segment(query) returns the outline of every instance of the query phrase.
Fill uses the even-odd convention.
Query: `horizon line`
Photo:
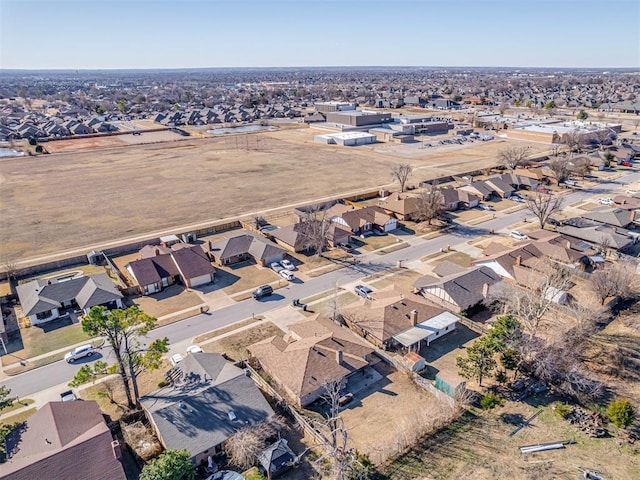
[[[345,69],[390,69],[394,68],[413,69],[496,69],[519,70],[547,70],[551,69],[562,70],[635,70],[640,72],[640,66],[529,66],[453,65],[306,65],[304,66],[227,66],[205,67],[147,67],[141,68],[119,67],[95,68],[0,68],[0,72],[91,72],[114,71],[173,71],[196,70],[262,70],[285,69],[334,69],[338,68]]]

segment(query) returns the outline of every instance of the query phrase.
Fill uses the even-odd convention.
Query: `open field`
[[[156,236],[158,232],[191,230],[198,224],[282,207],[338,194],[376,188],[391,183],[390,165],[400,162],[410,162],[415,168],[411,182],[478,169],[494,164],[496,152],[509,143],[502,140],[451,149],[421,149],[418,155],[408,159],[388,145],[382,153],[367,147],[355,148],[320,145],[312,142],[312,131],[306,129],[252,134],[246,148],[225,138],[184,139],[180,141],[97,149],[44,156],[11,158],[0,161],[0,214],[4,225],[0,232],[0,261],[18,261],[49,253],[76,250],[81,254],[103,243],[116,240],[124,242],[138,235]]]
[[[616,437],[601,439],[590,438],[554,413],[548,405],[529,405],[525,403],[508,402],[503,406],[489,412],[471,413],[432,436],[423,440],[387,467],[383,478],[390,480],[436,479],[440,480],[470,478],[481,480],[488,479],[510,479],[514,480],[574,478],[580,473],[575,466],[582,466],[601,471],[603,478],[623,480],[637,479],[640,474],[640,464],[628,446],[620,446]],[[545,442],[569,440],[577,442],[563,449],[522,456],[517,447]],[[513,437],[508,436],[515,426],[506,420],[528,418],[538,410],[542,408],[542,414],[533,421],[531,426],[524,428]]]

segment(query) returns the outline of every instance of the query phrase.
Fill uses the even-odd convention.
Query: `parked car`
[[[358,285],[354,287],[354,289],[355,293],[360,296],[367,299],[370,299],[370,294],[374,292],[373,291],[372,289],[363,285]]]
[[[550,194],[551,192],[549,189],[541,186],[539,186],[534,190],[537,192],[545,194]]]
[[[278,273],[283,270],[284,270],[284,268],[281,264],[277,262],[274,262],[270,264],[270,268],[274,270],[277,274]]]
[[[293,280],[295,277],[294,275],[291,271],[284,269],[279,272],[279,273],[282,277],[289,281]]]
[[[65,391],[60,394],[60,398],[62,402],[70,401],[74,401],[77,400],[77,397],[73,391],[74,390],[68,390],[66,391]]]
[[[512,195],[508,198],[511,200],[519,203],[523,203],[525,201],[524,198],[523,198],[518,195]]]
[[[626,194],[633,196],[638,194],[638,191],[636,190],[628,189],[630,190],[626,190]]]
[[[569,186],[578,186],[578,182],[574,180],[567,179],[564,183]]]
[[[347,252],[347,253],[351,253],[354,249],[354,247],[352,244],[346,243],[339,243],[338,246],[341,249]]]
[[[197,353],[202,353],[203,351],[201,347],[197,345],[192,345],[188,347],[187,347],[186,351],[190,354]]]
[[[280,263],[285,269],[291,271],[295,271],[296,269],[295,265],[290,261],[286,259],[285,259],[280,262]]]
[[[614,203],[612,199],[607,197],[608,198],[599,198],[598,201],[599,204],[608,206],[612,206]]]
[[[623,161],[621,164],[621,166],[630,167],[634,166],[633,165],[632,163],[627,161]]]
[[[69,363],[72,363],[79,359],[86,357],[92,356],[95,352],[94,347],[90,345],[85,345],[78,347],[64,355],[64,359]]]
[[[263,285],[259,287],[254,291],[253,291],[252,295],[254,299],[258,300],[273,293],[273,288],[269,285]]]
[[[183,360],[183,356],[179,353],[176,353],[170,357],[170,361],[173,367],[174,366],[175,366]]]
[[[280,227],[276,225],[267,225],[262,227],[258,230],[262,233],[267,233],[271,231],[279,229]]]
[[[478,207],[482,210],[488,211],[492,211],[495,209],[491,206],[486,204],[480,203],[479,202]]]
[[[525,235],[518,231],[511,231],[510,234],[511,237],[520,240],[526,240],[529,238]]]

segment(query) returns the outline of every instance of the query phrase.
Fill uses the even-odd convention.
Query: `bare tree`
[[[571,154],[575,151],[580,152],[584,144],[584,137],[577,128],[571,131],[566,133],[562,136],[562,142],[566,145],[569,152]]]
[[[400,185],[401,192],[405,191],[406,184],[413,171],[413,167],[408,164],[398,164],[392,166],[391,171],[393,179],[397,180]]]
[[[578,175],[583,178],[590,174],[591,170],[591,160],[587,157],[583,156],[583,157],[574,158],[572,162],[573,163],[572,172],[574,175]]]
[[[414,219],[419,222],[427,221],[430,226],[434,219],[441,217],[444,212],[444,199],[442,193],[433,185],[432,185],[417,197],[416,210],[413,215]]]
[[[319,257],[326,248],[328,242],[331,225],[331,221],[327,217],[327,209],[319,205],[314,205],[309,210],[298,226],[298,232],[303,237],[305,242],[315,253],[315,257]]]
[[[550,260],[544,260],[536,263],[530,270],[530,275],[524,277],[532,288],[527,289],[504,282],[494,285],[490,291],[490,298],[502,305],[507,312],[513,314],[523,325],[530,338],[535,335],[542,320],[549,310],[558,300],[558,296],[569,289],[573,284],[569,270],[565,267]]]
[[[530,146],[510,146],[499,151],[497,156],[498,164],[507,168],[513,170],[526,163]]]
[[[629,265],[617,263],[595,271],[590,278],[590,285],[591,289],[603,306],[607,298],[612,297],[617,297],[623,299],[632,297],[637,292],[637,284],[635,270]]]
[[[548,164],[553,173],[558,183],[565,182],[570,176],[572,172],[573,167],[573,163],[567,158],[558,158],[553,160]]]
[[[332,381],[324,384],[324,388],[325,392],[324,397],[329,406],[326,416],[325,422],[329,432],[329,454],[333,463],[333,480],[343,480],[346,476],[348,469],[349,458],[347,446],[348,442],[348,431],[340,414],[340,407],[339,402],[343,385],[342,381]]]
[[[538,220],[541,229],[545,229],[544,228],[551,215],[561,210],[563,201],[561,197],[550,194],[535,192],[525,198],[525,204],[527,208]]]
[[[226,440],[224,447],[231,463],[236,466],[245,470],[255,465],[257,459],[257,455],[265,448],[267,439],[275,435],[284,428],[284,423],[282,419],[278,417],[274,417],[266,421],[240,429]]]

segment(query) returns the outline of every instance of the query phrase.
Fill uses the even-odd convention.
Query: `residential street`
[[[263,314],[290,304],[293,299],[309,297],[338,286],[350,286],[359,279],[395,266],[399,260],[405,262],[418,259],[448,246],[453,248],[466,242],[472,238],[485,234],[490,230],[504,234],[510,225],[520,222],[524,217],[533,218],[525,209],[486,221],[479,226],[459,226],[455,231],[429,241],[418,237],[409,237],[406,241],[411,246],[383,255],[372,253],[358,255],[359,263],[312,279],[303,283],[291,283],[288,287],[277,290],[275,294],[260,301],[248,299],[208,313],[199,315],[153,330],[149,336],[150,340],[161,337],[168,337],[171,344],[188,341],[194,337],[207,332],[255,315]],[[25,397],[57,385],[66,384],[73,376],[83,362],[70,365],[63,361],[60,361],[7,379],[4,383],[12,391],[12,395]],[[623,184],[640,180],[640,173],[632,173],[616,180],[600,183],[597,187],[586,190],[578,190],[564,197],[564,206],[619,188]],[[90,361],[96,361],[101,356],[93,356]],[[103,348],[102,353],[108,357],[108,351]],[[114,359],[106,358],[110,363]]]

